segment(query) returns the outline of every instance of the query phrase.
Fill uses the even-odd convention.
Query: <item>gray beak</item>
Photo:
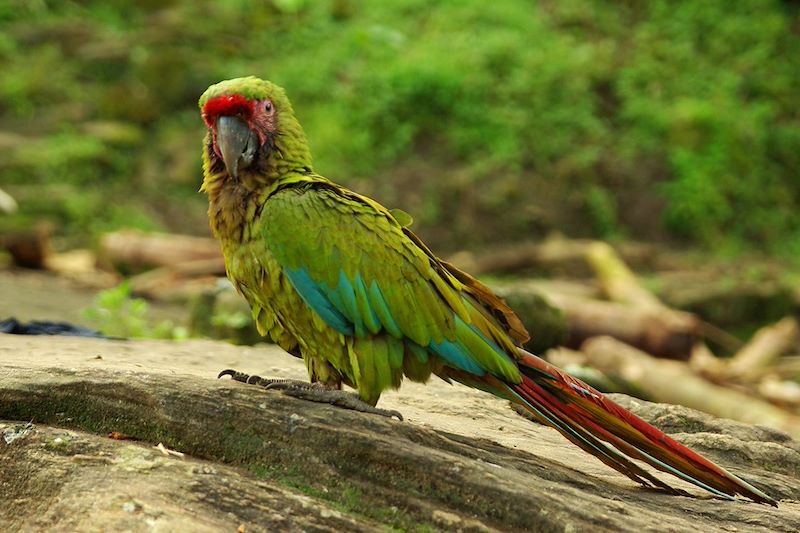
[[[222,156],[223,161],[229,174],[234,178],[238,178],[238,171],[249,166],[253,161],[258,145],[258,139],[243,120],[235,116],[220,116],[216,124],[216,134],[217,146]]]

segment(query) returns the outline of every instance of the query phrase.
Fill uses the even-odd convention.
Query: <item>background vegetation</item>
[[[0,185],[20,201],[20,214],[0,218],[0,230],[46,218],[56,225],[62,246],[90,244],[100,232],[124,226],[206,233],[204,198],[196,192],[200,182],[199,151],[203,130],[195,100],[211,82],[252,73],[285,85],[310,136],[318,172],[414,214],[417,228],[438,250],[538,237],[556,228],[572,236],[646,239],[729,251],[755,248],[791,257],[800,251],[800,91],[800,9],[796,2],[771,0],[709,1],[497,0],[362,2],[355,0],[168,0],[132,2],[120,0],[5,0],[0,6]]]

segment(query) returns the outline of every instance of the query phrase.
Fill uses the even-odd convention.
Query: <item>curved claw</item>
[[[225,376],[230,376],[233,380],[244,383],[249,383],[250,375],[237,371],[233,369],[225,369],[218,374],[218,379],[219,379]]]
[[[382,414],[388,418],[395,417],[400,421],[404,421],[404,417],[403,416],[399,411],[395,410],[381,410],[385,412],[383,413],[379,413]]]

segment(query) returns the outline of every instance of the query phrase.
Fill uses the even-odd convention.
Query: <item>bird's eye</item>
[[[266,101],[264,105],[264,109],[268,112],[272,110],[272,106],[271,102],[267,101]]]

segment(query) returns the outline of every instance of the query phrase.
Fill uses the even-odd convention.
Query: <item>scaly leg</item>
[[[366,403],[355,393],[346,392],[334,387],[320,383],[311,383],[297,380],[283,379],[266,379],[256,375],[250,375],[231,369],[225,369],[217,377],[230,376],[233,380],[248,384],[258,385],[267,389],[278,390],[290,396],[310,401],[329,404],[361,412],[380,415],[388,418],[395,417],[402,421],[402,414],[395,410],[388,410],[375,407]]]

